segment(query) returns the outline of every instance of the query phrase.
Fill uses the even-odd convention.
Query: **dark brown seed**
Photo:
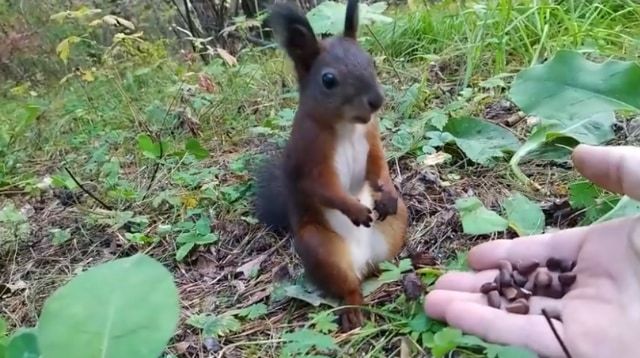
[[[536,273],[535,278],[535,288],[542,288],[549,287],[551,283],[552,279],[551,275],[547,272],[544,272],[540,271]]]
[[[524,286],[523,289],[530,291],[534,291],[535,287],[535,280],[533,277],[529,279],[528,280]]]
[[[492,290],[494,291],[490,291],[487,295],[487,299],[489,306],[499,309],[501,306],[501,299],[499,294],[498,291]]]
[[[547,260],[546,265],[547,269],[552,272],[557,272],[561,271],[563,263],[562,260],[552,257]]]
[[[505,260],[501,260],[500,259],[499,264],[500,269],[509,272],[510,274],[513,269],[512,265],[509,261]]]
[[[562,287],[557,279],[554,279],[550,287],[547,288],[546,293],[545,291],[547,297],[559,299],[557,298],[562,298],[564,294],[564,291]]]
[[[572,270],[573,266],[573,262],[571,261],[563,261],[561,267],[561,272],[569,272]]]
[[[498,289],[498,285],[494,282],[485,282],[480,288],[480,292],[484,294],[488,294],[490,291],[494,291]]]
[[[576,281],[577,277],[575,273],[567,272],[558,275],[558,279],[560,283],[563,287],[569,287],[573,285]]]
[[[513,280],[516,285],[520,287],[524,287],[527,282],[527,278],[525,277],[517,271],[513,271],[512,274]]]
[[[509,272],[505,270],[500,270],[499,275],[499,286],[501,289],[507,287],[512,287],[513,285],[513,281],[511,276],[511,272]]]
[[[526,277],[528,276],[536,270],[539,266],[539,262],[537,261],[533,261],[531,262],[521,262],[517,264],[517,271],[522,275]]]
[[[513,287],[506,287],[502,289],[502,296],[508,300],[509,301],[513,301],[518,297],[519,291],[517,288]]]
[[[532,292],[529,290],[522,288],[518,290],[518,298],[522,298],[526,300],[527,300],[532,296]]]
[[[506,311],[511,313],[520,314],[528,314],[529,312],[529,306],[525,299],[520,298],[522,299],[517,299],[515,302],[511,303],[505,307]]]

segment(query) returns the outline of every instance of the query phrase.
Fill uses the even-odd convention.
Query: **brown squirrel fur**
[[[374,115],[383,104],[384,98],[376,75],[372,58],[359,46],[356,38],[358,23],[358,0],[348,0],[343,35],[322,40],[318,40],[306,18],[297,8],[287,4],[273,5],[268,21],[280,43],[294,63],[298,80],[300,98],[291,133],[282,159],[268,163],[258,177],[256,206],[258,218],[268,226],[290,230],[294,237],[294,246],[309,278],[323,291],[342,300],[348,306],[358,306],[364,303],[360,286],[363,279],[373,273],[378,263],[391,259],[398,254],[404,243],[407,226],[407,210],[390,177],[379,132],[378,122]],[[350,330],[363,324],[360,308],[345,308],[341,315],[342,330]],[[374,221],[373,209],[378,215]]]

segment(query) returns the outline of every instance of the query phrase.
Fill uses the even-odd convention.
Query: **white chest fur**
[[[338,127],[338,132],[334,160],[335,169],[340,181],[343,190],[359,199],[362,204],[373,208],[373,199],[370,188],[366,183],[365,178],[369,148],[366,136],[366,126],[358,124],[349,124]],[[367,266],[374,264],[386,259],[388,252],[388,246],[381,232],[377,229],[375,223],[370,229],[363,226],[357,227],[340,211],[331,209],[325,209],[325,216],[330,226],[347,244],[355,271],[359,276],[365,273]]]

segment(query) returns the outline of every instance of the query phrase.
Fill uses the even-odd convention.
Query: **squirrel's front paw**
[[[398,201],[398,196],[393,192],[389,190],[384,190],[381,194],[379,199],[375,200],[374,205],[374,209],[378,214],[378,220],[383,221],[390,215],[394,215],[397,213]]]
[[[347,215],[354,225],[361,226],[370,227],[373,220],[372,213],[371,209],[361,204],[356,205],[358,206],[353,207]]]

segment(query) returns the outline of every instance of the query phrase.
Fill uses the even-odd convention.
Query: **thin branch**
[[[390,58],[388,54],[386,49],[369,25],[366,25],[366,27],[376,43],[380,46],[381,50],[382,50],[385,57]],[[394,59],[390,59],[391,66],[400,84],[404,84],[404,82],[397,69],[393,60]]]
[[[64,169],[79,188],[97,202],[105,209],[111,211],[115,211],[112,207],[105,203],[90,191],[83,186],[75,177],[67,167],[65,165]]]
[[[546,320],[552,331],[556,339],[560,345],[563,351],[567,358],[572,358],[572,357],[564,342],[555,328],[548,313],[547,313],[546,309],[542,308],[542,314]]]
[[[160,161],[164,155],[164,148],[161,139],[161,135],[158,133],[157,135],[153,135],[158,142],[160,151],[159,156],[153,170],[151,177],[141,201],[145,200],[152,187],[154,183],[161,164]],[[182,87],[184,83],[181,83],[178,89],[178,94],[173,98],[166,111],[162,121],[161,128],[165,127],[166,120],[174,105],[177,101],[182,95]]]

